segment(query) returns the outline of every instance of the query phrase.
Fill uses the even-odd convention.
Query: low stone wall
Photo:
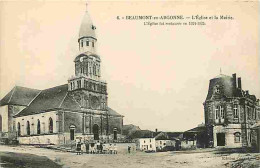
[[[57,134],[53,135],[44,135],[34,136],[18,137],[18,140],[20,144],[59,144],[59,135]]]

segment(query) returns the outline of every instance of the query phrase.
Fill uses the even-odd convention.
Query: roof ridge
[[[28,106],[39,96],[42,91],[41,89],[40,92],[31,100],[27,106]]]
[[[17,86],[16,86],[12,89],[13,91],[12,92],[9,100],[8,102],[9,104],[11,100],[14,92],[15,92]]]
[[[59,106],[57,107],[60,108],[68,94],[68,92],[66,92],[66,94],[62,100]]]

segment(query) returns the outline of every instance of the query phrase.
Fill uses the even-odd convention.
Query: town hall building
[[[123,116],[112,109],[108,107],[108,103],[107,83],[101,79],[101,58],[97,53],[96,45],[97,39],[95,32],[96,27],[93,24],[89,15],[88,11],[86,11],[80,27],[78,42],[79,53],[74,60],[75,68],[75,72],[74,76],[68,79],[68,83],[43,90],[33,89],[19,86],[15,86],[0,102],[0,138],[17,139],[22,144],[60,144],[69,143],[76,139],[108,141],[122,139]]]
[[[206,147],[230,147],[234,148],[249,147],[258,147],[259,149],[260,135],[259,123],[260,121],[260,110],[259,99],[257,99],[255,95],[250,94],[248,90],[243,90],[241,77],[237,78],[235,73],[231,76],[221,74],[210,80],[209,85],[208,93],[206,99],[204,103],[204,113],[207,138],[206,140],[207,142]]]

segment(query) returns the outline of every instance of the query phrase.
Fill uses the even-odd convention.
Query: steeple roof
[[[79,39],[83,37],[92,37],[96,39],[95,31],[96,27],[94,26],[89,14],[87,10],[86,10],[85,14],[82,20],[79,33]]]

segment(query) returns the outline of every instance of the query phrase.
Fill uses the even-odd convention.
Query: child
[[[79,141],[76,146],[76,150],[78,156],[79,155],[81,154],[81,143]]]

